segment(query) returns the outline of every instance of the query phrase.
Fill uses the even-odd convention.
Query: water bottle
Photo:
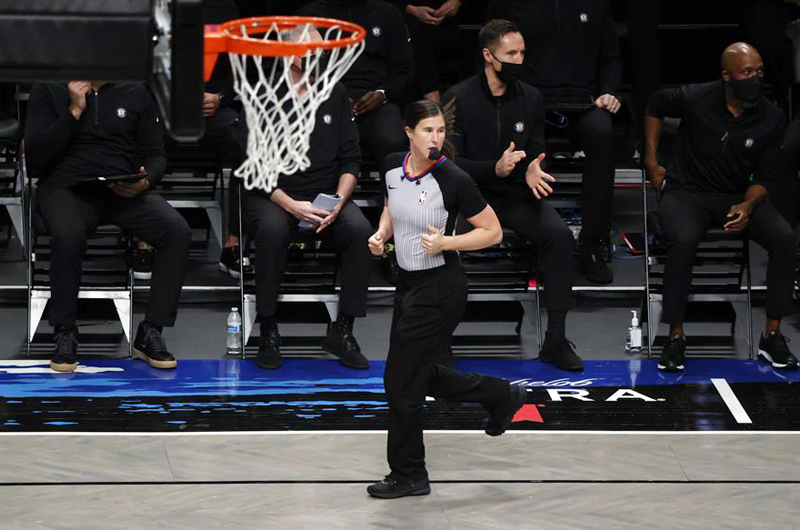
[[[237,307],[232,307],[227,319],[226,330],[227,337],[226,350],[226,355],[231,355],[242,356],[241,330],[242,320]]]
[[[632,311],[632,317],[630,326],[628,329],[628,336],[626,342],[626,351],[631,352],[639,352],[642,348],[642,330],[641,328],[636,310]]]

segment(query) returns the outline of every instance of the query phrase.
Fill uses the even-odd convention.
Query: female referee
[[[470,176],[448,159],[453,150],[446,138],[446,114],[451,111],[429,101],[419,101],[408,105],[405,115],[405,130],[410,142],[410,152],[387,155],[380,170],[384,181],[385,204],[377,232],[369,239],[370,251],[382,256],[385,243],[394,235],[396,255],[401,271],[395,299],[389,351],[385,369],[384,382],[389,404],[388,461],[391,471],[383,480],[366,488],[372,497],[395,498],[430,493],[423,440],[423,406],[426,395],[453,401],[481,403],[489,412],[485,433],[494,436],[502,434],[509,426],[515,413],[524,404],[525,390],[504,380],[478,374],[466,374],[434,363],[434,359],[448,347],[451,337],[464,311],[467,299],[467,283],[457,251],[476,250],[499,243],[502,239],[502,230],[494,211],[484,200]],[[475,229],[461,235],[453,235],[457,214],[462,215]]]

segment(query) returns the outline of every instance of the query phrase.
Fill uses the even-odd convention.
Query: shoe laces
[[[767,337],[770,341],[774,341],[775,346],[777,346],[780,350],[785,351],[789,350],[788,346],[788,342],[790,342],[790,339],[782,334],[780,331],[776,331],[772,333]]]
[[[63,331],[55,334],[56,350],[57,355],[73,355],[73,345],[77,346],[77,339],[74,333],[67,331]]]
[[[154,328],[150,328],[146,333],[144,338],[144,342],[147,348],[155,352],[167,352],[166,341],[158,330]]]

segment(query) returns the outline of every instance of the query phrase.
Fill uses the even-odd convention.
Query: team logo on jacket
[[[525,129],[525,124],[521,121],[515,123],[514,128],[517,133],[522,133]]]
[[[330,114],[326,114],[323,116],[323,120],[324,124],[329,125],[332,123],[332,117]]]
[[[751,148],[754,144],[754,139],[752,138],[747,138],[744,143],[745,147],[747,148]]]
[[[127,112],[125,108],[120,107],[116,109],[116,114],[118,118],[122,119],[126,117],[127,116]]]
[[[371,29],[371,31],[374,37],[380,37],[382,33],[382,32],[381,28],[376,26]]]
[[[428,192],[423,190],[419,198],[418,203],[420,206],[424,205],[427,199]]]
[[[589,18],[588,14],[584,12],[579,15],[580,21],[583,23],[587,23],[589,19]]]

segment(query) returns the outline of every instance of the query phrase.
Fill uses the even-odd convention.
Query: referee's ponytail
[[[455,98],[443,106],[438,103],[427,100],[421,100],[408,104],[406,108],[404,117],[405,125],[413,130],[421,120],[441,115],[445,122],[446,135],[442,151],[444,155],[451,159],[455,158],[456,154],[455,148],[450,139],[451,135],[454,131],[455,109]]]

